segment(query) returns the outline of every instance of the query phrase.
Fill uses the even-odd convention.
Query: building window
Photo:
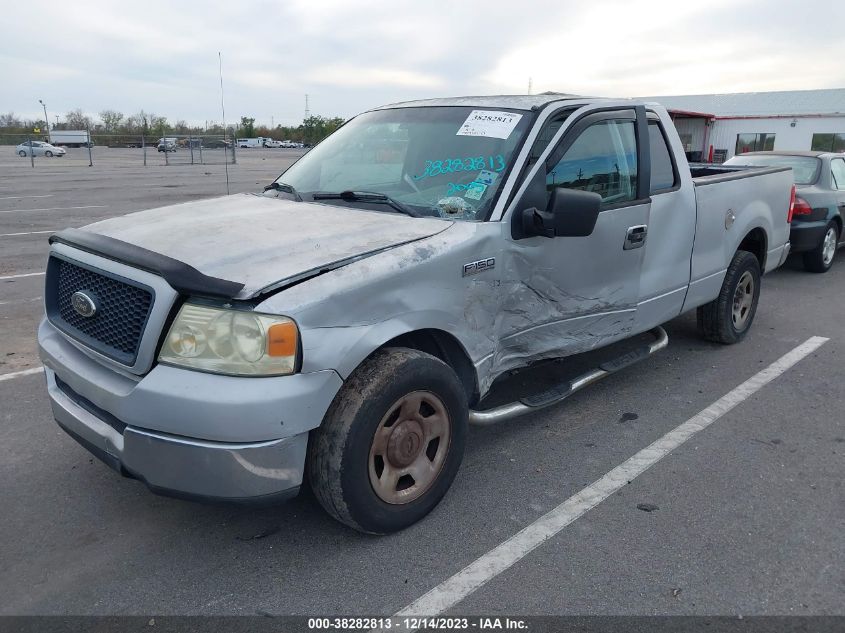
[[[769,133],[747,133],[737,135],[736,149],[735,154],[741,154],[754,151],[770,151],[774,149],[775,134]]]
[[[811,151],[840,152],[845,152],[845,133],[820,133],[812,135]]]

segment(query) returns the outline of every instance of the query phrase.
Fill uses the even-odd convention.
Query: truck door
[[[545,356],[566,355],[588,350],[630,336],[635,321],[644,248],[647,238],[649,216],[647,147],[641,147],[637,140],[646,124],[645,110],[640,107],[588,113],[573,121],[553,148],[536,168],[545,171],[547,198],[557,186],[600,193],[603,206],[592,234],[586,237],[534,237],[510,241],[505,249],[506,267],[503,282],[508,290],[503,298],[503,317],[506,321],[499,347],[499,367],[515,366],[519,357],[528,361]],[[517,203],[510,213],[520,213]]]
[[[636,323],[637,330],[644,330],[665,322],[679,315],[685,299],[690,277],[690,262],[696,226],[696,205],[694,189],[689,179],[682,180],[677,164],[673,157],[679,156],[683,149],[679,142],[674,147],[670,144],[668,131],[656,113],[648,112],[648,131],[650,174],[649,195],[651,202],[649,221],[648,242],[645,246]],[[666,121],[666,126],[672,126],[671,122]]]

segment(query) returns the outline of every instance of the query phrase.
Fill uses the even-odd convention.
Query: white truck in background
[[[51,130],[49,134],[49,140],[52,145],[67,147],[88,147],[89,145],[93,147],[93,143],[90,138],[89,134],[87,130]]]
[[[253,148],[262,147],[266,141],[271,141],[270,137],[257,137],[253,138],[237,138],[237,148]]]

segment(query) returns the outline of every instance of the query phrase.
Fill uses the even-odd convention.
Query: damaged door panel
[[[496,371],[522,366],[540,358],[561,356],[593,349],[628,336],[633,328],[639,295],[640,277],[645,248],[626,248],[626,237],[632,226],[648,226],[650,202],[638,196],[640,174],[636,136],[636,115],[632,109],[608,110],[585,118],[547,150],[544,160],[538,163],[534,177],[543,181],[545,192],[538,191],[537,203],[547,206],[554,190],[561,187],[596,193],[601,196],[601,209],[591,234],[587,236],[554,238],[534,237],[508,241],[504,254],[506,297],[501,308],[506,319],[493,364]]]

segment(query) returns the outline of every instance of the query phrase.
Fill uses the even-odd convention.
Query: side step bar
[[[612,374],[638,362],[663,349],[668,345],[668,335],[661,326],[648,331],[655,339],[652,343],[644,345],[600,365],[596,368],[573,379],[555,386],[539,394],[523,398],[516,402],[484,411],[470,410],[468,423],[479,426],[487,426],[559,403],[574,393]]]

